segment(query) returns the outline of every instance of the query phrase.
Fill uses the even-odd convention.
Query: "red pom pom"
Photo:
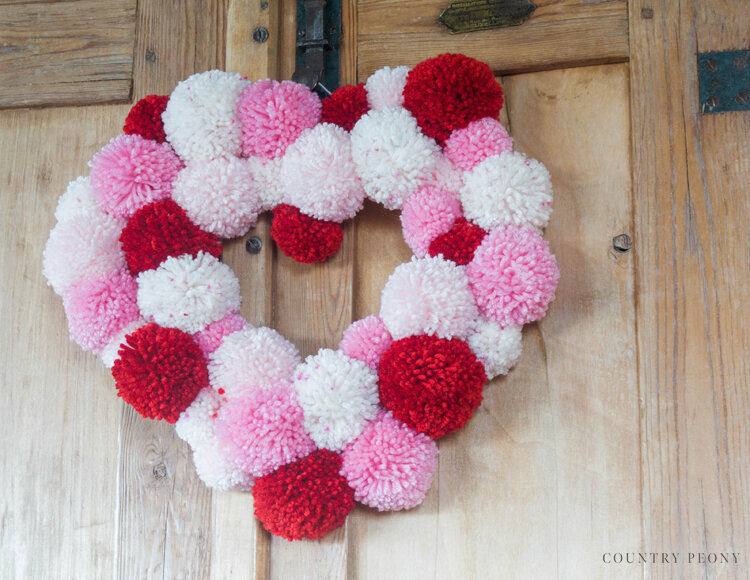
[[[253,489],[253,495],[255,515],[269,532],[289,540],[308,539],[317,539],[343,524],[347,515],[354,506],[354,492],[339,473],[342,461],[339,455],[326,449],[319,449],[304,458],[283,466],[271,474],[256,479]]]
[[[188,217],[184,210],[172,200],[168,200],[152,203],[138,210],[129,220],[121,234],[120,240],[130,271],[135,275],[143,271],[155,268],[168,257],[189,254],[195,257],[200,250],[218,258],[222,252],[222,246],[219,238],[198,228]]]
[[[430,256],[436,256],[442,254],[445,259],[451,260],[460,265],[465,265],[472,261],[476,249],[487,234],[486,231],[472,222],[468,221],[463,217],[459,217],[455,222],[451,230],[435,238],[431,243],[428,250]]]
[[[112,368],[112,373],[120,396],[145,418],[163,419],[170,423],[176,422],[182,412],[192,403],[199,391],[208,385],[208,372],[207,365],[200,348],[190,335],[177,329],[164,328],[156,324],[149,324],[128,335]]]
[[[131,109],[126,119],[123,131],[126,134],[136,134],[142,137],[162,143],[166,141],[166,137],[161,116],[167,106],[170,96],[148,95],[136,103]]]
[[[350,131],[361,117],[368,112],[369,108],[366,91],[363,83],[356,85],[350,85],[341,87],[333,92],[330,96],[322,101],[322,111],[321,118],[322,122],[332,123]]]
[[[424,61],[416,66],[408,73],[407,80],[403,93],[404,99],[404,107],[412,113],[424,133],[433,138],[443,147],[452,130],[466,127],[470,122],[486,117],[498,118],[503,103],[502,90],[488,65],[460,54],[445,54]]]
[[[274,207],[271,229],[271,236],[285,255],[298,262],[307,263],[322,262],[337,252],[343,239],[343,231],[340,225],[335,222],[319,220],[302,213],[297,207],[285,203]]]
[[[381,359],[378,371],[381,403],[399,419],[416,430],[434,439],[459,430],[471,417],[474,411],[481,404],[483,387],[487,380],[484,368],[465,342],[457,339],[445,339],[430,335],[414,335],[395,341]]]

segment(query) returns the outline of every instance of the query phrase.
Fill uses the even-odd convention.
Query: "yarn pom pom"
[[[193,460],[199,478],[209,487],[222,491],[247,491],[251,489],[254,481],[252,476],[238,468],[228,456],[225,448],[218,440],[215,435],[212,435],[193,448]]]
[[[148,95],[137,102],[131,109],[127,116],[123,130],[124,134],[135,134],[147,139],[153,140],[159,143],[163,143],[167,140],[161,116],[167,106],[170,96]]]
[[[493,155],[498,155],[503,152],[512,150],[513,141],[502,124],[497,119],[486,117],[470,123],[467,127],[454,131],[446,142],[445,147],[445,153],[452,162],[463,171],[469,171],[485,159]]]
[[[175,425],[176,434],[192,447],[196,447],[213,436],[215,420],[222,402],[220,396],[209,386],[201,390],[187,409],[182,412]]]
[[[79,177],[75,180],[70,182],[64,193],[60,197],[54,214],[57,221],[60,222],[73,218],[81,214],[97,213],[102,211],[96,203],[90,181],[90,177]]]
[[[487,232],[475,224],[466,220],[466,219],[460,216],[449,231],[436,237],[430,244],[429,249],[429,255],[434,256],[442,255],[445,259],[450,260],[459,265],[464,265],[469,263],[473,258],[476,249],[487,234]]]
[[[211,323],[204,329],[193,336],[204,354],[207,358],[219,347],[226,336],[244,328],[247,324],[246,320],[241,316],[233,313],[228,315],[221,319]]]
[[[299,403],[304,411],[304,426],[318,447],[338,451],[359,435],[366,423],[375,417],[378,407],[377,375],[362,361],[348,357],[339,351],[324,349],[314,356],[308,356],[304,363],[298,368],[294,378],[294,385]]]
[[[215,426],[217,436],[227,449],[228,455],[241,470],[257,477],[266,475],[281,466],[301,458],[315,450],[315,445],[303,428],[303,412],[296,400],[294,389],[287,383],[244,390],[238,397],[227,402],[219,411]]]
[[[355,500],[381,511],[409,509],[421,504],[431,484],[437,461],[438,448],[434,441],[422,433],[417,433],[388,412],[381,412],[378,418],[367,426],[356,440],[342,454],[342,468],[341,472],[355,492]]]
[[[440,153],[433,174],[424,181],[424,185],[436,187],[444,190],[448,192],[454,197],[458,199],[460,190],[463,186],[463,172],[443,154]]]
[[[337,252],[343,239],[343,231],[340,225],[335,222],[318,220],[302,213],[296,207],[286,204],[282,204],[273,209],[273,218],[271,228],[271,236],[285,255],[301,263],[311,263],[322,262]]]
[[[393,339],[380,318],[374,315],[370,315],[351,324],[344,332],[339,348],[344,355],[363,361],[370,369],[377,369],[381,356],[390,346]]]
[[[102,361],[106,368],[111,369],[115,362],[119,357],[119,351],[126,343],[126,337],[147,324],[142,318],[138,319],[130,323],[116,333],[99,354]]]
[[[457,218],[462,215],[460,203],[449,193],[445,190],[433,187],[422,187],[405,201],[400,217],[404,239],[416,256],[421,258],[426,256],[431,242],[436,237],[449,231]]]
[[[435,439],[461,429],[481,403],[483,386],[487,379],[482,365],[465,342],[455,339],[448,340],[428,335],[416,335],[394,341],[390,349],[383,355],[379,369],[379,378],[381,403],[393,412],[394,416],[414,429]]]
[[[488,379],[501,375],[507,374],[511,367],[515,365],[522,353],[522,328],[518,326],[503,327],[492,321],[482,318],[477,323],[474,333],[468,337],[468,345],[484,366]]]
[[[306,86],[290,81],[261,80],[245,87],[240,97],[238,107],[238,116],[242,124],[242,152],[245,157],[254,156],[269,159],[283,155],[287,147],[296,140],[304,130],[314,127],[320,118],[321,110],[320,98]]]
[[[200,390],[208,385],[208,374],[205,360],[200,349],[189,335],[176,329],[163,328],[154,323],[141,328],[127,337],[127,344],[120,350],[120,358],[115,361],[112,371],[119,395],[145,418],[163,419],[170,423],[176,422],[180,415],[193,401]]]
[[[367,101],[371,109],[376,110],[388,107],[400,107],[403,102],[403,91],[408,73],[410,69],[405,66],[401,66],[393,68],[387,66],[378,70],[369,77],[365,84],[365,88],[367,95]]]
[[[145,206],[135,213],[123,230],[120,239],[128,266],[133,274],[156,268],[170,256],[175,257],[187,254],[194,257],[201,251],[212,255],[218,258],[222,252],[222,245],[217,237],[196,227],[187,216],[184,210],[170,199]]]
[[[261,212],[271,210],[284,201],[284,191],[280,180],[282,162],[283,158],[278,158],[270,160],[255,157],[251,157],[246,160],[255,181],[257,190],[260,194],[262,202]]]
[[[363,84],[344,86],[336,90],[326,99],[322,103],[322,108],[321,121],[324,123],[330,123],[338,126],[347,131],[351,131],[354,126],[361,117],[369,110],[367,93]]]
[[[469,334],[474,321],[479,315],[464,269],[438,256],[420,259],[414,258],[409,262],[399,265],[390,276],[382,292],[380,316],[395,340],[414,334],[432,334],[448,338],[455,336],[463,338]]]
[[[295,346],[274,330],[266,327],[254,327],[248,326],[225,337],[220,346],[210,356],[209,370],[212,387],[221,395],[229,399],[237,397],[243,390],[265,384],[274,384],[292,379],[294,371],[301,360]]]
[[[503,103],[502,90],[488,65],[460,54],[445,54],[423,61],[409,72],[404,90],[404,107],[412,113],[425,134],[435,139],[442,146],[453,130],[466,127],[470,122],[486,117],[497,118]]]
[[[189,333],[195,333],[202,330],[209,324],[237,311],[241,301],[239,283],[231,269],[211,255],[200,252],[194,257],[187,254],[177,257],[169,257],[156,269],[143,272],[138,276],[138,304],[144,317],[169,328],[177,328]]]
[[[347,515],[354,507],[354,492],[339,473],[342,461],[340,455],[322,448],[293,463],[280,467],[277,471],[257,479],[253,488],[254,510],[256,516],[267,531],[290,540],[317,539],[343,524]]]
[[[168,144],[155,142],[136,135],[121,135],[112,139],[102,150],[95,154],[90,164],[91,172],[91,182],[95,196],[99,204],[109,213],[117,217],[129,218],[140,208],[150,203],[171,197],[172,184],[182,166],[180,159],[176,156]]]
[[[554,299],[559,273],[555,258],[550,252],[547,242],[535,231],[528,229],[505,228],[491,232],[476,250],[474,259],[467,267],[467,274],[480,309],[487,317],[503,326],[521,325],[541,319],[545,314],[549,303]]]
[[[118,331],[139,318],[139,311],[136,299],[137,286],[134,280],[125,269],[114,274],[108,274],[101,277],[86,280],[68,289],[63,296],[63,302],[68,321],[70,337],[85,350],[90,350],[97,354],[102,350]]]

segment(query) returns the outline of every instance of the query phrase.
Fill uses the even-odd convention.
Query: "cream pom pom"
[[[205,387],[198,394],[189,407],[182,412],[175,425],[177,435],[192,447],[198,446],[214,434],[214,422],[218,411],[222,404],[221,397],[210,387]]]
[[[412,258],[411,262],[400,264],[390,276],[382,292],[380,316],[395,340],[418,334],[431,334],[443,338],[465,338],[470,332],[479,314],[464,267],[439,257]]]
[[[235,490],[242,491],[247,491],[251,489],[255,479],[249,474],[236,467],[235,463],[228,455],[227,451],[215,435],[210,435],[193,449],[193,459],[198,477],[208,486],[223,491]]]
[[[388,107],[400,107],[403,103],[403,90],[406,84],[406,80],[410,69],[406,66],[400,66],[393,68],[387,66],[378,70],[369,77],[365,84],[365,89],[367,93],[367,98],[370,109],[375,110],[382,109]]]
[[[262,204],[259,188],[253,177],[252,169],[245,160],[234,158],[219,158],[209,162],[197,162],[190,164],[180,172],[173,186],[173,199],[184,209],[191,220],[202,229],[223,238],[233,238],[245,234],[255,223]]]
[[[245,389],[266,384],[274,384],[291,379],[295,369],[301,360],[296,347],[275,330],[265,327],[246,327],[225,337],[220,347],[210,355],[208,368],[211,386],[220,394],[229,399],[236,397]]]
[[[465,217],[487,230],[508,226],[545,228],[552,212],[552,188],[549,173],[541,162],[534,159],[527,159],[522,153],[506,151],[500,154],[489,157],[464,174],[464,185],[460,193]]]
[[[169,257],[161,263],[157,269],[143,271],[138,277],[138,304],[144,317],[165,327],[174,328],[190,333],[200,332],[207,325],[222,318],[227,314],[237,311],[240,305],[240,295],[239,282],[229,267],[210,254],[200,252],[194,257],[186,253],[178,257]]]
[[[108,368],[112,368],[115,362],[119,357],[119,350],[126,342],[126,337],[145,325],[146,321],[140,319],[130,323],[113,336],[109,342],[101,351],[99,355],[104,365]]]
[[[522,326],[510,326],[504,327],[493,321],[481,317],[477,322],[473,333],[469,336],[467,341],[470,348],[485,367],[485,371],[489,380],[497,376],[506,374],[513,367],[520,357],[522,352]]]
[[[260,212],[271,210],[278,205],[284,202],[284,193],[280,177],[281,173],[282,159],[281,157],[270,160],[264,159],[257,157],[249,157],[246,161],[256,184],[256,188],[260,195],[262,204]]]
[[[188,161],[209,161],[217,157],[241,155],[241,127],[237,114],[237,106],[241,92],[249,83],[238,74],[215,70],[193,75],[178,84],[172,93],[162,118],[167,139],[179,156]]]
[[[298,367],[294,377],[294,386],[297,392],[298,401],[304,412],[304,425],[311,438],[320,447],[335,451],[341,450],[358,436],[367,423],[377,415],[379,398],[376,373],[362,361],[348,357],[339,351],[323,349],[316,355],[308,356],[304,363]]]
[[[319,220],[341,222],[354,216],[361,209],[365,194],[357,175],[352,156],[350,137],[345,130],[335,125],[324,123],[303,132],[297,140],[288,147],[282,160],[281,181],[287,202],[299,208],[302,212]]]
[[[423,135],[416,121],[406,109],[399,107],[391,107],[384,109],[371,111],[362,117],[353,128],[351,134],[353,158],[357,166],[357,172],[369,197],[389,209],[400,209],[406,198],[410,195],[426,180],[430,179],[434,172],[439,156],[439,147],[433,140]]]
[[[463,172],[445,155],[440,153],[436,164],[433,173],[424,180],[424,185],[430,185],[448,191],[451,195],[457,199],[459,198],[459,193],[464,184],[463,179]]]
[[[70,219],[80,214],[86,214],[91,212],[98,213],[103,213],[103,211],[96,203],[89,176],[80,176],[75,180],[70,182],[65,191],[60,197],[54,214],[57,221],[60,222]]]

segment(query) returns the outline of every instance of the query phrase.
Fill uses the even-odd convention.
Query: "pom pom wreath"
[[[464,265],[469,263],[473,258],[476,249],[487,234],[485,230],[462,217],[457,219],[452,228],[447,232],[438,236],[430,243],[429,250],[429,255],[433,256],[442,255],[445,259],[450,260],[459,265]]]
[[[228,456],[225,448],[213,434],[193,448],[193,460],[199,478],[208,486],[221,491],[247,491],[251,489],[254,481],[252,476],[238,468]]]
[[[111,140],[102,150],[95,155],[90,163],[91,171],[91,182],[95,196],[99,204],[109,213],[118,217],[129,218],[140,208],[150,203],[169,198],[172,191],[172,184],[182,166],[181,161],[167,144],[155,142],[136,135],[121,135]]]
[[[127,342],[126,337],[147,324],[142,318],[138,319],[130,323],[116,333],[101,351],[99,355],[105,367],[111,369],[115,362],[119,357],[119,352],[122,346]]]
[[[343,239],[343,230],[337,222],[318,220],[302,213],[295,207],[284,203],[274,208],[270,234],[285,255],[300,263],[311,263],[322,262],[337,252]]]
[[[118,220],[106,214],[93,213],[78,215],[59,223],[52,229],[44,251],[43,266],[43,274],[57,294],[61,294],[71,286],[84,280],[119,271],[125,267],[125,259],[119,241],[122,225]]]
[[[169,257],[156,269],[143,272],[138,276],[138,304],[144,317],[166,327],[179,329],[189,333],[195,333],[202,330],[209,324],[237,311],[241,301],[239,283],[231,269],[211,255],[200,252],[194,257],[187,254],[177,257]]]
[[[402,226],[404,239],[417,257],[426,257],[431,241],[440,235],[448,232],[458,217],[462,215],[460,203],[447,191],[433,187],[424,187],[408,198],[404,203],[400,218]]]
[[[423,61],[409,72],[404,90],[404,107],[413,114],[422,130],[426,135],[435,139],[442,147],[453,130],[466,127],[470,122],[486,117],[497,118],[503,105],[502,90],[488,65],[460,54],[444,54],[434,58]]]
[[[163,143],[167,140],[162,119],[162,114],[166,108],[170,96],[148,95],[137,102],[131,109],[127,116],[123,130],[124,134],[135,134],[147,139],[153,140],[159,143]]]
[[[198,393],[193,401],[181,414],[175,425],[175,429],[178,436],[194,448],[213,436],[214,430],[214,423],[222,403],[220,396],[210,386],[203,389]]]
[[[518,326],[503,327],[494,322],[482,318],[477,322],[475,330],[468,338],[468,345],[484,366],[488,379],[501,375],[507,374],[511,367],[513,367],[522,354],[522,328]]]
[[[476,250],[474,259],[467,267],[468,278],[480,309],[488,318],[497,322],[502,326],[521,325],[541,319],[545,314],[549,303],[554,299],[559,273],[554,256],[550,252],[547,242],[535,231],[528,229],[505,228],[491,232]]]
[[[123,230],[120,239],[128,266],[133,274],[156,268],[170,256],[175,257],[187,254],[194,257],[201,251],[212,255],[218,258],[222,252],[222,245],[217,237],[196,227],[187,216],[184,210],[170,199],[144,206],[133,215]]]
[[[102,211],[96,203],[90,181],[90,177],[79,177],[75,180],[70,182],[64,193],[60,197],[54,214],[57,221],[62,222],[82,214],[97,213]]]
[[[379,379],[381,403],[393,412],[394,416],[414,429],[435,439],[461,429],[481,403],[483,386],[487,379],[483,367],[466,343],[457,339],[444,339],[428,335],[414,335],[395,341],[382,357],[379,369]]]
[[[123,271],[84,281],[68,289],[62,297],[69,327],[70,337],[85,350],[90,350],[97,354],[102,350],[118,331],[139,318],[139,311],[136,299],[137,284],[124,268]]]
[[[291,380],[295,369],[301,361],[299,354],[295,346],[276,331],[266,327],[252,327],[248,326],[225,337],[218,349],[210,355],[209,372],[212,386],[220,394],[229,399],[236,397],[245,389]]]
[[[237,106],[241,93],[248,83],[238,74],[215,70],[193,75],[178,84],[172,93],[162,117],[167,138],[178,155],[187,161],[209,161],[217,157],[240,156],[242,131],[237,115]]]
[[[226,336],[244,328],[247,324],[246,320],[241,316],[237,314],[230,314],[221,319],[211,323],[204,329],[193,336],[204,354],[207,358],[212,353],[219,347]]]
[[[330,123],[338,126],[342,128],[346,131],[351,131],[354,126],[363,115],[366,114],[369,108],[368,103],[368,96],[363,84],[340,87],[336,90],[327,98],[323,100],[322,105],[321,121],[324,123]]]
[[[463,171],[468,171],[488,157],[512,150],[513,141],[502,124],[496,119],[488,117],[471,122],[467,127],[454,131],[446,142],[445,147],[445,153],[452,162]]]
[[[377,376],[364,362],[349,357],[338,351],[323,348],[317,355],[308,357],[295,373],[294,382],[298,400],[304,412],[304,426],[318,447],[338,451],[359,435],[366,423],[376,416],[378,408],[378,397]]]
[[[377,369],[381,356],[390,346],[393,340],[382,320],[377,316],[372,315],[354,322],[344,331],[339,347],[342,353],[348,356],[362,361],[372,369]]]
[[[460,194],[466,217],[483,228],[489,230],[507,226],[545,228],[548,222],[552,211],[552,189],[549,173],[541,163],[533,159],[527,159],[522,153],[512,152],[506,152],[488,158],[464,175],[464,184]]]
[[[342,474],[354,490],[355,500],[381,511],[389,511],[413,508],[422,503],[429,488],[437,465],[438,448],[434,441],[422,433],[418,433],[388,413],[381,412],[378,418],[367,426],[356,440],[342,454]]]
[[[427,179],[433,174],[438,158],[438,149],[434,142],[423,135],[419,129],[415,120],[404,108],[393,107],[370,112],[357,123],[351,133],[352,153],[361,180],[368,197],[390,209],[400,209],[405,200]]]
[[[206,362],[198,346],[189,335],[176,329],[163,328],[153,323],[141,328],[127,337],[127,344],[120,350],[120,357],[116,360],[112,369],[119,396],[145,418],[163,419],[170,423],[176,422],[182,412],[192,403],[199,391],[208,385],[208,374]]]
[[[303,424],[303,412],[296,399],[294,390],[290,384],[279,384],[244,390],[238,397],[227,402],[219,411],[215,426],[217,437],[224,444],[229,456],[242,471],[247,472],[256,477],[267,475],[281,466],[306,456],[316,449],[315,444],[305,431]]]
[[[351,142],[348,134],[340,128],[330,124],[322,124],[311,130],[305,131],[295,143],[289,146],[283,159],[280,176],[286,200],[306,214],[320,220],[339,222],[352,217],[361,209],[365,194],[356,174],[356,170],[352,157]]]
[[[474,321],[479,315],[464,269],[438,256],[420,259],[414,258],[409,262],[399,265],[390,276],[382,292],[380,316],[395,340],[414,334],[434,334],[441,337],[450,338],[455,336],[462,338],[468,335]]]
[[[290,540],[317,539],[343,524],[348,514],[354,507],[353,491],[339,472],[342,461],[340,455],[328,450],[322,449],[313,452],[304,458],[281,467],[277,471],[257,479],[253,488],[254,512],[267,531]]]
[[[365,84],[365,88],[367,95],[367,99],[370,109],[377,110],[389,107],[400,107],[403,103],[403,91],[408,73],[410,69],[405,66],[401,66],[393,68],[387,66],[378,70],[369,77]]]
[[[262,199],[249,165],[243,160],[236,158],[219,158],[206,163],[196,161],[180,172],[173,188],[173,198],[185,211],[192,222],[202,229],[222,238],[233,238],[245,234],[255,223],[262,206]]]
[[[260,212],[271,210],[284,201],[284,192],[281,182],[281,174],[282,158],[278,158],[270,160],[254,157],[246,159],[256,185],[256,190],[260,193],[262,204]]]
[[[318,123],[321,113],[321,99],[306,86],[290,81],[261,80],[245,87],[240,97],[238,107],[238,116],[242,124],[242,152],[245,157],[254,156],[270,159],[283,155],[287,147],[296,140],[304,130],[312,128]]]

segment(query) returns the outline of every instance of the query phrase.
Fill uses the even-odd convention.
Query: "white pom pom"
[[[188,408],[182,412],[175,425],[177,435],[192,447],[198,446],[204,441],[213,435],[215,417],[221,405],[221,398],[210,386],[201,390]]]
[[[372,74],[367,80],[365,84],[365,89],[367,93],[367,98],[370,109],[375,110],[382,109],[388,107],[400,107],[403,103],[403,91],[410,68],[405,66],[400,66],[393,68],[386,66]]]
[[[468,345],[477,357],[484,365],[488,380],[502,374],[507,374],[511,367],[515,365],[522,353],[522,326],[509,326],[504,328],[495,322],[482,317],[476,324],[475,330],[468,338]]]
[[[391,107],[384,109],[371,111],[362,117],[353,128],[351,134],[353,158],[357,166],[357,172],[369,197],[390,209],[400,209],[405,199],[433,174],[438,158],[439,147],[433,140],[423,135],[417,125],[416,121],[407,110],[399,107]]]
[[[432,334],[444,338],[460,337],[465,338],[470,332],[479,313],[463,267],[439,257],[412,258],[411,262],[400,264],[390,276],[382,292],[380,316],[395,340],[417,334]]]
[[[244,491],[250,490],[254,482],[253,476],[237,468],[234,463],[228,456],[226,451],[215,435],[211,435],[193,449],[193,459],[199,478],[208,486],[223,491],[235,490]]]
[[[459,193],[464,184],[463,179],[463,173],[448,157],[441,153],[438,157],[433,173],[425,180],[424,184],[434,186],[449,192],[457,199],[459,198]]]
[[[280,176],[281,176],[282,157],[280,157],[270,160],[257,157],[251,157],[247,159],[247,163],[256,184],[256,188],[261,197],[262,205],[260,212],[271,210],[278,205],[284,202],[284,194]]]
[[[146,324],[143,318],[132,322],[119,331],[101,351],[99,355],[104,365],[108,368],[112,368],[115,362],[119,357],[119,351],[121,346],[126,343],[126,337]]]
[[[543,164],[518,152],[506,151],[498,155],[490,156],[464,175],[464,185],[460,193],[465,217],[487,230],[508,226],[545,228],[552,212],[552,188],[549,174]]]
[[[306,214],[321,220],[340,222],[354,216],[361,209],[365,194],[356,172],[352,157],[350,136],[341,128],[331,124],[323,123],[302,133],[298,140],[288,147],[282,161],[281,180],[286,200]]]
[[[90,212],[99,213],[103,213],[103,210],[96,204],[92,186],[91,188],[90,177],[81,176],[75,180],[70,182],[65,191],[60,197],[54,214],[57,221],[62,222],[81,214],[86,214]]]
[[[237,311],[240,305],[240,295],[239,282],[229,267],[210,254],[199,252],[195,258],[188,254],[177,257],[169,257],[155,269],[142,272],[137,278],[138,286],[137,298],[139,307],[144,317],[165,327],[176,328],[189,333],[199,332],[207,325],[233,312]]]
[[[294,386],[297,392],[298,401],[304,412],[304,425],[311,438],[319,447],[337,451],[342,449],[359,435],[366,424],[377,415],[379,398],[376,374],[364,362],[348,357],[339,351],[323,349],[317,355],[308,357],[298,368],[294,378]]]
[[[179,173],[173,187],[173,198],[186,212],[189,218],[200,228],[223,238],[231,238],[243,235],[255,223],[262,204],[258,185],[253,178],[251,168],[244,159],[233,158],[219,158],[212,161],[191,163]]]
[[[241,153],[241,127],[236,111],[240,94],[248,82],[238,74],[214,70],[193,75],[178,84],[172,93],[162,118],[167,139],[179,156],[188,161],[209,161],[218,157],[229,156],[239,157]]]
[[[236,397],[246,388],[257,387],[265,384],[269,385],[291,379],[295,369],[301,360],[297,348],[276,331],[266,327],[247,327],[225,337],[220,347],[210,355],[209,370],[210,382],[213,388],[228,399]]]

